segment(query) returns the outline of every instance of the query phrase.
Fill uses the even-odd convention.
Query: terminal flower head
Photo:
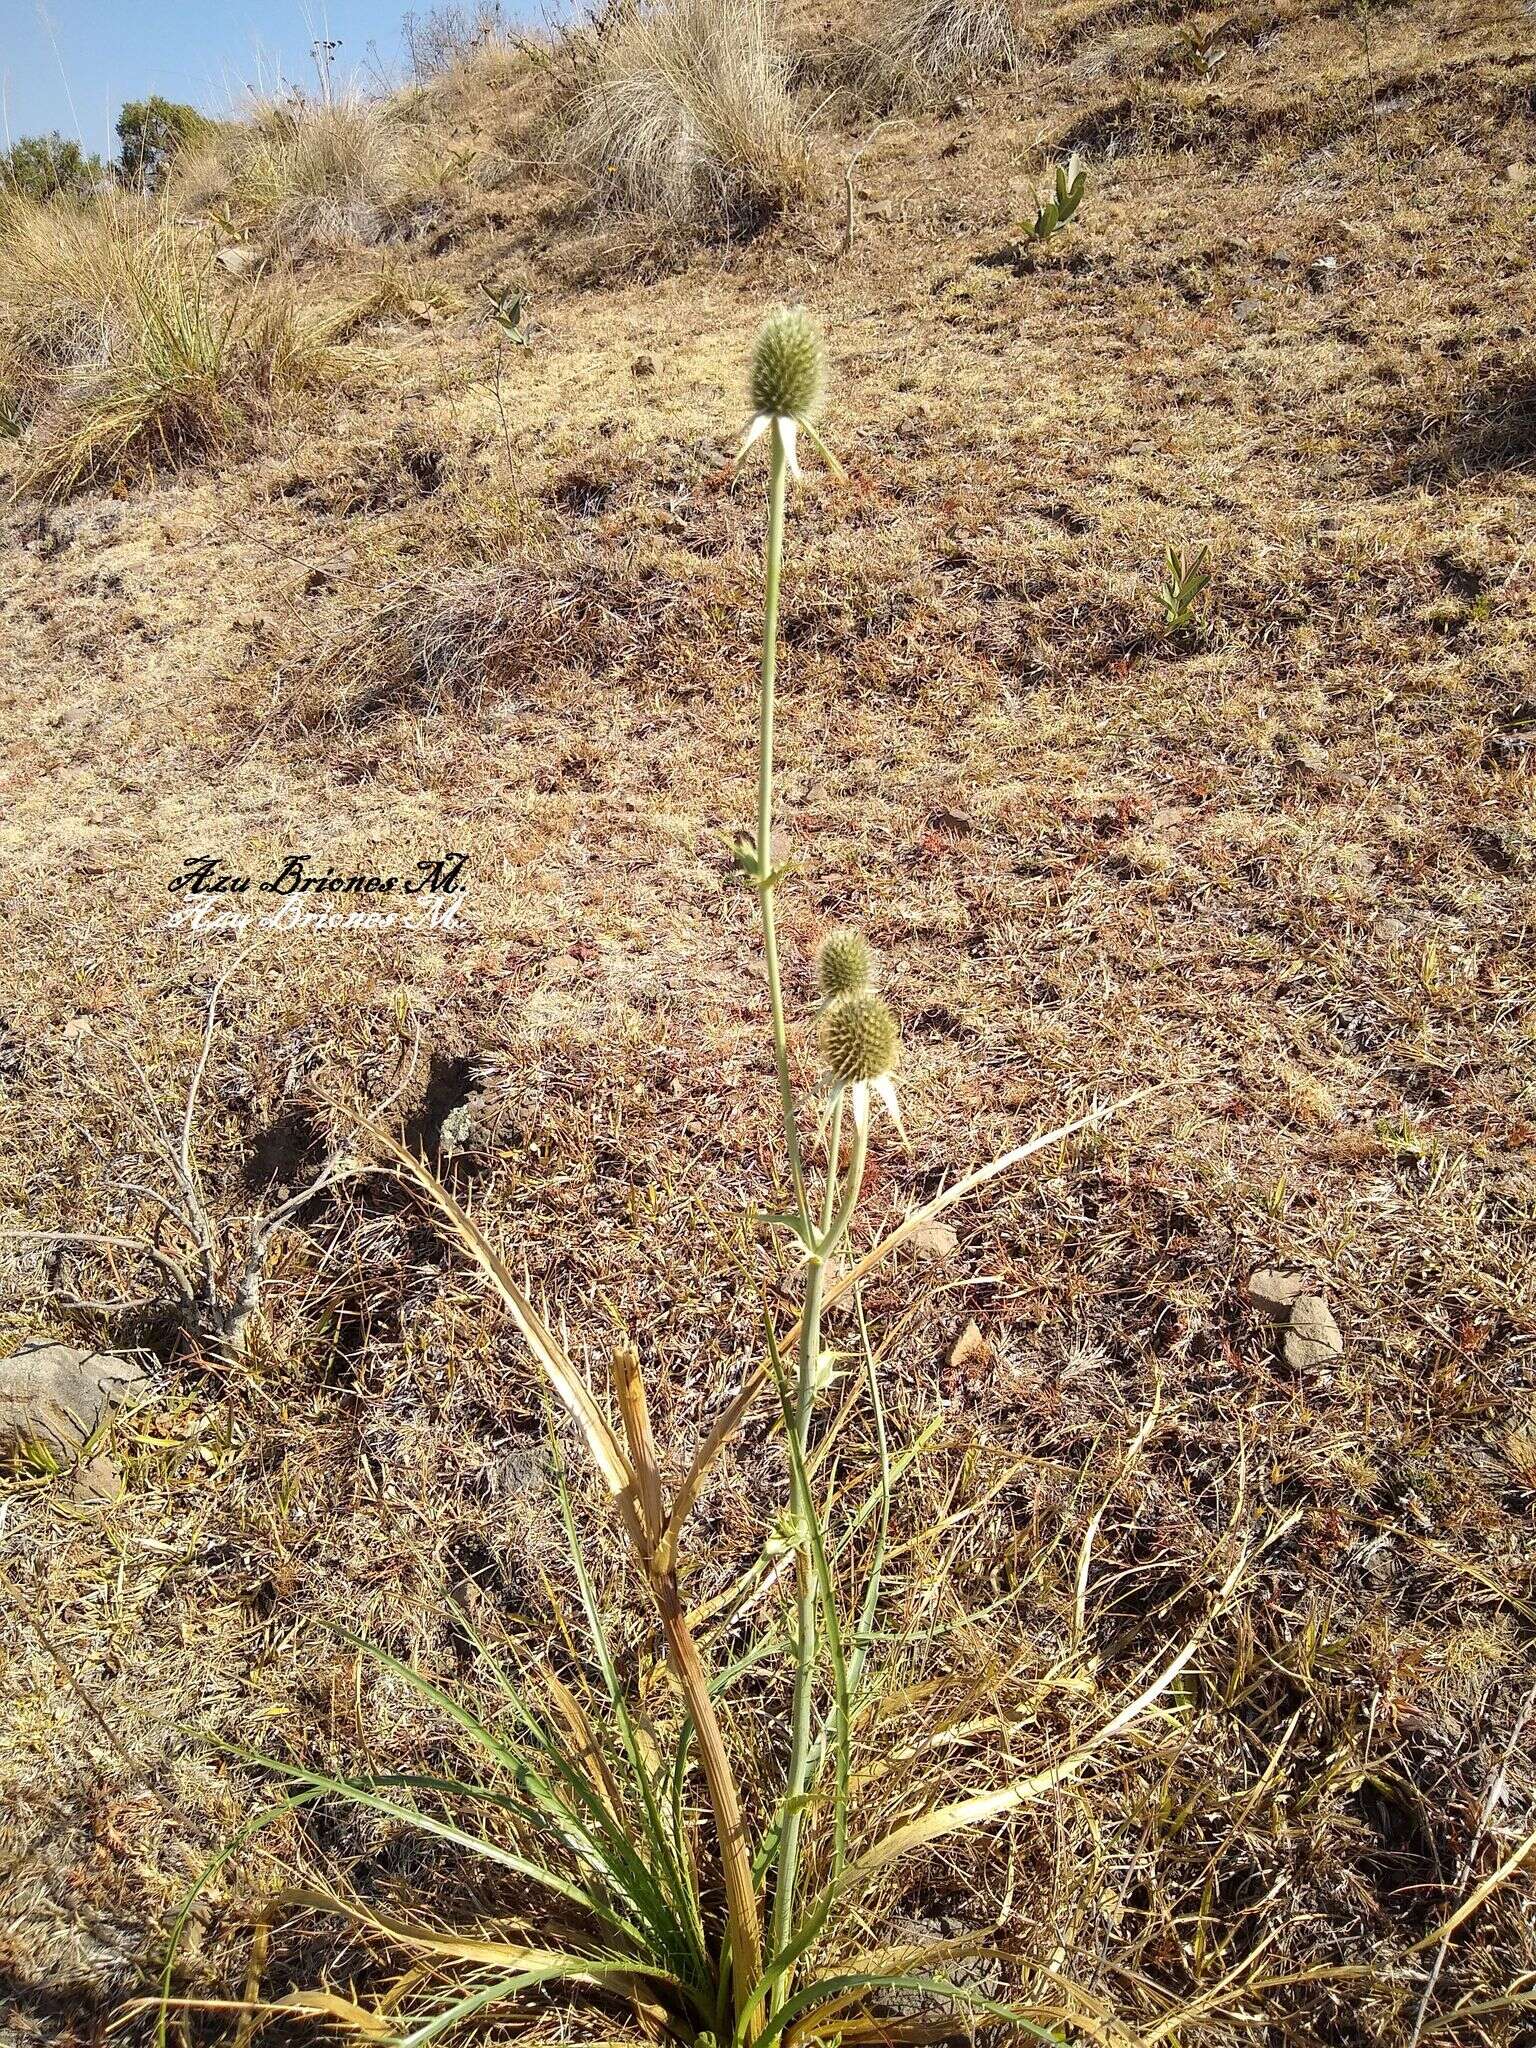
[[[799,476],[797,441],[802,428],[835,471],[838,466],[813,426],[823,403],[826,380],[826,353],[819,330],[804,307],[781,307],[770,314],[763,324],[754,349],[749,380],[749,397],[753,415],[740,452],[743,456],[761,437],[770,434],[782,445],[791,475]]]

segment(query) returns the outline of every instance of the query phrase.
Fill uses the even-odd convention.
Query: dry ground
[[[728,834],[749,815],[761,476],[730,474],[748,341],[765,302],[803,297],[825,320],[837,376],[827,430],[850,479],[815,470],[793,503],[782,724],[787,940],[802,1018],[813,941],[832,918],[864,923],[903,1017],[910,1156],[881,1151],[875,1214],[1098,1095],[1180,1083],[963,1217],[954,1255],[900,1267],[873,1292],[900,1433],[943,1418],[908,1511],[914,1532],[997,1473],[1009,1482],[968,1518],[955,1599],[994,1597],[1047,1665],[1072,1621],[1074,1562],[1101,1500],[1088,1626],[1105,1684],[1164,1639],[1233,1539],[1294,1522],[1254,1568],[1241,1616],[1211,1638],[1171,1728],[1008,1838],[1013,1941],[1066,1969],[1148,2042],[1408,2042],[1433,1952],[1413,1947],[1531,1831],[1536,1533],[1536,636],[1535,65],[1529,12],[1491,4],[1247,8],[1231,17],[1117,2],[1041,9],[1038,66],[882,128],[854,171],[861,225],[842,259],[840,165],[880,112],[855,101],[836,29],[801,31],[831,196],[813,217],[738,247],[690,249],[590,220],[554,174],[450,192],[445,244],[306,267],[315,299],[360,292],[389,264],[405,308],[354,345],[344,386],[241,466],[4,514],[0,558],[5,944],[0,993],[0,1200],[13,1222],[109,1232],[142,1223],[152,1127],[130,1050],[165,1104],[184,1097],[214,976],[233,958],[197,1135],[211,1208],[239,1218],[313,1170],[342,1102],[407,1090],[391,1114],[426,1135],[471,1097],[465,1185],[595,1351],[624,1316],[655,1364],[666,1436],[681,1460],[754,1351],[757,1299],[724,1236],[703,1227],[764,1197],[771,1098],[750,901],[729,873]],[[537,1402],[511,1340],[409,1201],[370,1183],[310,1210],[275,1250],[265,1334],[242,1368],[159,1342],[156,1397],[113,1436],[127,1493],[105,1510],[22,1473],[0,1509],[6,1587],[0,2020],[19,2043],[90,2041],[155,1966],[184,1885],[263,1797],[260,1776],[215,1744],[407,1754],[423,1734],[318,1629],[338,1616],[448,1674],[465,1661],[445,1603],[534,1606],[549,1517]],[[470,856],[461,934],[227,939],[166,930],[169,879],[196,852],[262,876],[286,853],[389,873],[450,848]],[[1458,2047],[1531,2038],[1536,1919],[1528,1870],[1503,1883],[1451,1941],[1418,2038]],[[70,1295],[140,1304],[154,1287],[132,1258],[7,1246],[0,1332],[157,1345],[153,1309],[69,1310]],[[1275,1257],[1316,1273],[1345,1333],[1343,1360],[1297,1373],[1244,1295],[1248,1269]],[[700,1598],[747,1561],[776,1467],[759,1441],[704,1503]],[[248,1910],[274,1880],[255,1856],[222,1879],[197,1943],[196,1982],[238,1991]],[[1090,166],[1082,223],[1033,267],[1012,250],[1029,193],[1074,145]],[[1216,584],[1197,632],[1169,641],[1152,598],[1166,542],[1210,542]],[[474,288],[483,275],[527,289],[533,341],[497,358]],[[428,109],[466,147],[491,148],[507,99],[487,87]],[[976,1871],[935,1866],[910,1909],[965,1920]],[[1228,23],[1212,77],[1193,76],[1179,31]],[[939,1551],[917,1542],[906,1600],[923,1628]],[[1161,1414],[1134,1469],[1120,1465],[1160,1386]],[[1074,1708],[1046,1698],[1018,1754]]]

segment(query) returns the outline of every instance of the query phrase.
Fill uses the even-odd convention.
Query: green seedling
[[[1203,31],[1192,25],[1187,25],[1180,32],[1178,39],[1179,54],[1185,68],[1206,80],[1211,79],[1228,54],[1226,46],[1220,41],[1222,27],[1209,31]]]
[[[1196,603],[1210,586],[1212,578],[1208,565],[1209,548],[1203,544],[1190,559],[1183,549],[1169,545],[1165,550],[1163,579],[1157,593],[1166,629],[1171,633],[1185,631],[1194,624]]]
[[[525,295],[515,287],[498,285],[494,280],[480,279],[477,286],[488,307],[488,316],[506,339],[516,346],[528,346],[528,335],[523,325],[524,316],[527,309]]]
[[[1027,240],[1043,245],[1065,230],[1078,211],[1086,190],[1086,171],[1082,166],[1078,154],[1074,152],[1067,165],[1056,167],[1052,197],[1041,203],[1038,199],[1035,217],[1027,232]]]

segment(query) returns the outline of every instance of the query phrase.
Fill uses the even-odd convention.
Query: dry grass
[[[606,204],[718,230],[755,225],[808,198],[817,188],[808,130],[788,91],[788,64],[771,0],[634,0],[609,21],[597,46],[592,78],[574,105],[568,150]]]
[[[1026,0],[887,0],[878,20],[874,52],[877,70],[893,84],[912,83],[920,90],[938,84],[998,77],[1016,68],[1027,54],[1029,25],[1036,12]]]
[[[171,202],[186,212],[224,211],[239,221],[259,223],[276,246],[294,256],[378,242],[390,232],[392,218],[414,189],[410,137],[388,102],[341,96],[329,101],[289,100],[257,107],[248,118],[222,125],[210,142],[177,158],[170,186]]]
[[[511,23],[499,0],[472,0],[467,4],[434,4],[421,14],[409,12],[404,19],[403,34],[412,75],[418,84],[441,81],[450,74],[486,66],[497,68],[501,53],[512,44]]]
[[[19,420],[27,424],[19,483],[48,497],[66,496],[91,481],[126,477],[226,449],[275,401],[321,382],[328,362],[326,324],[304,313],[284,289],[237,293],[223,287],[206,243],[184,230],[170,213],[134,200],[108,200],[75,206],[14,207],[0,232],[6,267],[0,294],[0,389],[9,388]]]
[[[1239,1541],[1280,1531],[1145,1740],[1017,1821],[996,1853],[932,1858],[880,1902],[932,1932],[990,1929],[1143,2041],[1235,2048],[1524,2048],[1535,1962],[1527,1862],[1481,1894],[1535,1828],[1536,1563],[1535,622],[1530,609],[1533,60],[1508,9],[1467,0],[1358,18],[1287,4],[1234,25],[1213,81],[1175,70],[1165,15],[1044,2],[1038,72],[877,137],[857,166],[858,235],[840,263],[770,238],[644,273],[621,267],[557,181],[489,196],[427,271],[466,308],[482,275],[530,286],[532,345],[501,357],[476,321],[401,322],[373,388],[342,393],[327,431],[149,494],[4,515],[0,631],[8,928],[0,985],[0,1206],[8,1224],[153,1232],[153,1130],[125,1049],[174,1107],[196,1059],[208,986],[234,949],[160,928],[167,879],[195,846],[260,876],[300,845],[341,867],[396,869],[448,843],[471,855],[464,938],[261,942],[232,977],[196,1136],[207,1201],[229,1240],[324,1159],[335,1102],[375,1101],[411,1075],[394,1115],[430,1148],[452,1108],[469,1112],[453,1183],[600,1368],[618,1321],[650,1333],[659,1436],[687,1458],[760,1343],[762,1304],[736,1254],[699,1225],[761,1200],[772,1075],[757,1038],[760,963],[727,845],[749,810],[759,494],[731,473],[739,361],[765,299],[809,299],[826,317],[837,375],[827,428],[851,480],[807,470],[784,610],[785,940],[803,1080],[815,1082],[808,961],[829,922],[865,924],[904,1022],[903,1101],[914,1152],[881,1158],[872,1229],[969,1160],[1142,1081],[1184,1083],[996,1203],[955,1215],[961,1243],[892,1265],[867,1300],[897,1446],[941,1423],[900,1497],[891,1730],[985,1716],[974,1695],[1014,1665],[1010,1751],[1023,1771],[1070,1742],[1204,1604]],[[103,1251],[1,1247],[0,1333],[146,1346],[156,1396],[113,1434],[125,1501],[88,1512],[36,1472],[8,1480],[0,1553],[9,1716],[0,1744],[0,2008],[26,2048],[86,2035],[150,1985],[189,1879],[268,1798],[269,1782],[204,1736],[302,1761],[428,1772],[457,1757],[454,1734],[333,1642],[338,1618],[482,1707],[494,1694],[446,1595],[492,1636],[548,1638],[564,1570],[538,1399],[464,1267],[388,1184],[362,1184],[298,1217],[274,1244],[255,1355],[240,1369],[164,1337],[153,1271]],[[230,1861],[203,1903],[183,1985],[240,1997],[254,1918],[293,1869],[389,1901],[437,1886],[446,1918],[463,1873],[411,1835],[328,1813]],[[784,1469],[765,1426],[705,1494],[688,1597],[730,1643],[777,1607],[735,1608]],[[1244,1283],[1267,1260],[1315,1273],[1344,1332],[1341,1359],[1293,1366]],[[1089,200],[1059,256],[1020,264],[1017,222],[1074,137],[1091,153]],[[1164,546],[1210,543],[1215,582],[1194,631],[1170,641],[1155,603]],[[313,1982],[325,1955],[303,1919],[275,1936],[265,1985]],[[777,1742],[779,1700],[746,1690],[742,1737]],[[350,257],[310,282],[346,304],[369,282]],[[857,1417],[841,1453],[850,1498],[870,1463]],[[59,1677],[30,1612],[114,1733]],[[600,1570],[605,1612],[624,1605],[620,1559]],[[655,1643],[618,1644],[643,1683]]]

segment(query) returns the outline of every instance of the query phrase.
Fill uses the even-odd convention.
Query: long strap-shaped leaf
[[[436,1202],[463,1243],[496,1286],[555,1393],[581,1425],[594,1461],[613,1495],[638,1560],[652,1589],[672,1663],[691,1713],[716,1821],[726,1897],[734,1983],[738,1999],[749,1995],[761,1971],[760,1909],[751,1877],[751,1854],[738,1794],[712,1704],[707,1675],[690,1632],[670,1565],[659,1559],[646,1520],[642,1489],[637,1474],[583,1379],[488,1240],[426,1165],[375,1125],[362,1126]]]
[[[637,1476],[619,1440],[602,1413],[588,1385],[482,1231],[427,1165],[383,1130],[365,1124],[370,1136],[382,1146],[443,1211],[457,1236],[496,1287],[557,1397],[579,1423],[599,1474],[615,1498],[641,1560],[649,1552],[640,1512]]]
[[[1180,1650],[1137,1695],[1075,1749],[1042,1770],[987,1792],[941,1806],[893,1830],[848,1867],[842,1884],[851,1887],[905,1855],[946,1836],[995,1821],[1077,1776],[1094,1755],[1140,1717],[1170,1686],[1191,1661],[1245,1571],[1250,1555],[1245,1549],[1226,1576],[1207,1615]]]
[[[280,1894],[276,1906],[338,1913],[393,1940],[401,1946],[435,1956],[471,1963],[520,1968],[550,1968],[571,1978],[627,1983],[633,1979],[660,1983],[681,1991],[686,1988],[670,1971],[635,1959],[457,1934],[379,1912],[364,1903],[328,1889],[302,1888]]]
[[[1144,1088],[1005,1152],[944,1189],[928,1203],[909,1213],[900,1224],[825,1288],[823,1312],[845,1296],[916,1231],[982,1187],[1041,1152],[1121,1112],[1176,1082],[1163,1082]],[[766,1358],[749,1375],[702,1443],[674,1500],[658,1553],[663,1562],[671,1560],[681,1529],[696,1502],[708,1472],[771,1377],[771,1367]],[[798,1339],[798,1323],[780,1339],[780,1351],[788,1355]]]

